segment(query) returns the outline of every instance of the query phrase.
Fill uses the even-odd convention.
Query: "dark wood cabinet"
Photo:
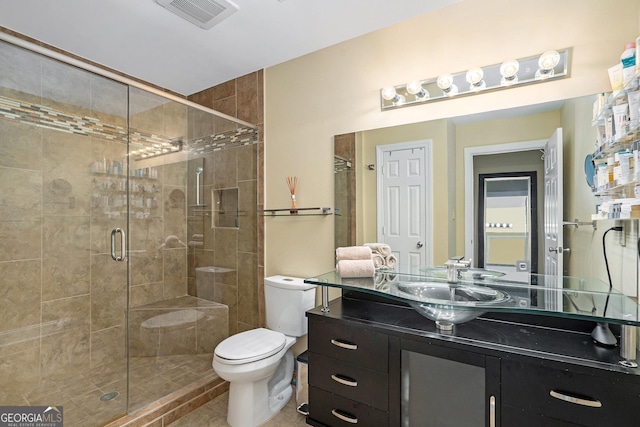
[[[458,426],[517,427],[574,426],[638,426],[640,422],[640,371],[618,365],[619,354],[617,349],[594,348],[585,334],[529,325],[480,318],[457,327],[453,334],[442,333],[433,327],[433,323],[404,307],[361,301],[334,300],[328,314],[316,309],[309,312],[309,415],[306,423],[316,426],[409,426],[439,427]]]
[[[502,404],[511,408],[524,410],[530,416],[537,414],[552,420],[590,427],[609,426],[640,426],[640,384],[629,381],[629,376],[600,369],[591,369],[568,363],[549,363],[543,359],[530,358],[525,361],[503,360],[501,364],[503,400]]]
[[[364,327],[340,322],[325,321],[321,317],[309,320],[309,336],[314,338],[308,343],[309,373],[309,402],[317,402],[309,407],[309,419],[316,421],[316,425],[340,426],[357,424],[364,425],[387,426],[389,421],[389,383],[388,378],[389,366],[388,335]]]

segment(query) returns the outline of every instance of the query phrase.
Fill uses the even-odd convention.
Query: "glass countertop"
[[[470,319],[486,312],[506,312],[535,314],[640,326],[640,310],[637,302],[614,289],[609,290],[609,285],[599,279],[531,274],[517,276],[505,275],[487,270],[473,269],[462,273],[456,284],[449,284],[446,279],[446,269],[442,267],[399,266],[393,270],[378,270],[373,278],[342,278],[334,271],[304,280],[307,283],[369,293],[408,303],[419,311],[423,309],[449,311],[462,314],[466,311]],[[530,279],[525,283],[521,278]]]

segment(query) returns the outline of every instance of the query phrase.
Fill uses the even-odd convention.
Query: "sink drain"
[[[114,399],[120,394],[117,392],[110,392],[102,395],[100,398],[101,401],[109,401]]]

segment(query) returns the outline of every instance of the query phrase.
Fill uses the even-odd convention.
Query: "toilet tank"
[[[269,329],[280,332],[286,335],[294,337],[301,337],[307,333],[307,320],[304,313],[315,306],[315,285],[304,283],[304,279],[300,278],[277,275],[265,278],[264,290],[265,294],[266,325]]]

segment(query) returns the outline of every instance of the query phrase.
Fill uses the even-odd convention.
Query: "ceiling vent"
[[[237,11],[239,7],[231,1],[225,0],[154,0],[160,5],[172,12],[192,23],[204,29],[209,29],[225,19]]]

